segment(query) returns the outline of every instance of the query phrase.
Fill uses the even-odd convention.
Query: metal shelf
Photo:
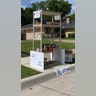
[[[45,24],[40,25],[42,24],[38,25],[33,25],[33,27],[42,27],[40,26],[45,27],[60,27],[60,25],[53,25],[49,24],[51,25]]]
[[[34,31],[35,31],[35,28],[40,28],[40,34],[41,34],[41,37],[38,40],[40,40],[40,48],[42,50],[42,40],[44,40],[45,38],[43,39],[43,35],[42,34],[43,34],[43,28],[49,27],[48,28],[52,28],[52,32],[50,34],[52,35],[52,32],[53,32],[54,28],[60,28],[60,30],[59,30],[59,39],[61,43],[61,13],[58,12],[51,12],[51,11],[39,10],[39,11],[35,11],[33,12],[33,50],[34,50],[34,40],[36,40],[34,36],[35,36],[35,32]],[[43,21],[43,15],[46,15],[46,16],[51,16],[52,19],[52,21],[50,21],[52,23],[52,22],[56,22],[59,21],[59,24],[43,24],[42,20]],[[36,22],[34,22],[36,17],[37,18],[38,17],[40,21],[37,24],[35,24]],[[55,21],[55,18],[54,18],[55,16],[59,16],[59,20]],[[36,12],[39,13],[37,14],[37,17],[34,16],[36,15]],[[54,38],[50,38],[53,42]],[[49,39],[49,38],[46,38],[46,39]],[[39,16],[39,17],[38,16]],[[47,22],[47,21],[46,21]],[[61,45],[60,46],[61,46]]]

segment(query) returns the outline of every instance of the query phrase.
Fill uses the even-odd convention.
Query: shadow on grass
[[[21,57],[26,57],[31,56],[29,54],[22,52],[21,53]]]

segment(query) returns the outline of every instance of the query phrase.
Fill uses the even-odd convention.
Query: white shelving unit
[[[44,70],[44,57],[46,53],[49,53],[47,52],[43,52],[42,47],[43,49],[42,45],[43,47],[43,38],[42,33],[43,35],[43,29],[46,28],[51,28],[52,32],[53,32],[55,28],[59,28],[59,39],[60,43],[59,48],[60,49],[49,52],[50,54],[50,60],[57,61],[62,64],[66,63],[65,62],[65,57],[64,59],[65,55],[65,50],[62,50],[61,47],[61,13],[48,11],[40,10],[38,11],[34,11],[33,14],[33,49],[34,50],[30,51],[30,65],[37,69]],[[34,44],[35,38],[35,28],[40,28],[39,41],[40,39],[40,52],[35,51],[35,46],[34,48],[35,42]],[[43,17],[45,16],[46,18],[48,15],[51,19],[51,21],[47,21],[46,19],[45,22]],[[55,38],[51,38],[52,43],[54,39]],[[38,21],[35,20],[39,19],[38,20]]]

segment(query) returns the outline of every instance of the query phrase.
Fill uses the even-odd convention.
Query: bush
[[[75,38],[75,33],[70,33],[72,34],[68,34],[68,38]]]

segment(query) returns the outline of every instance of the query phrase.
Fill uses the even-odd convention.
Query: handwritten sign
[[[32,66],[38,69],[43,70],[44,70],[44,53],[35,51],[30,51],[30,66]]]

